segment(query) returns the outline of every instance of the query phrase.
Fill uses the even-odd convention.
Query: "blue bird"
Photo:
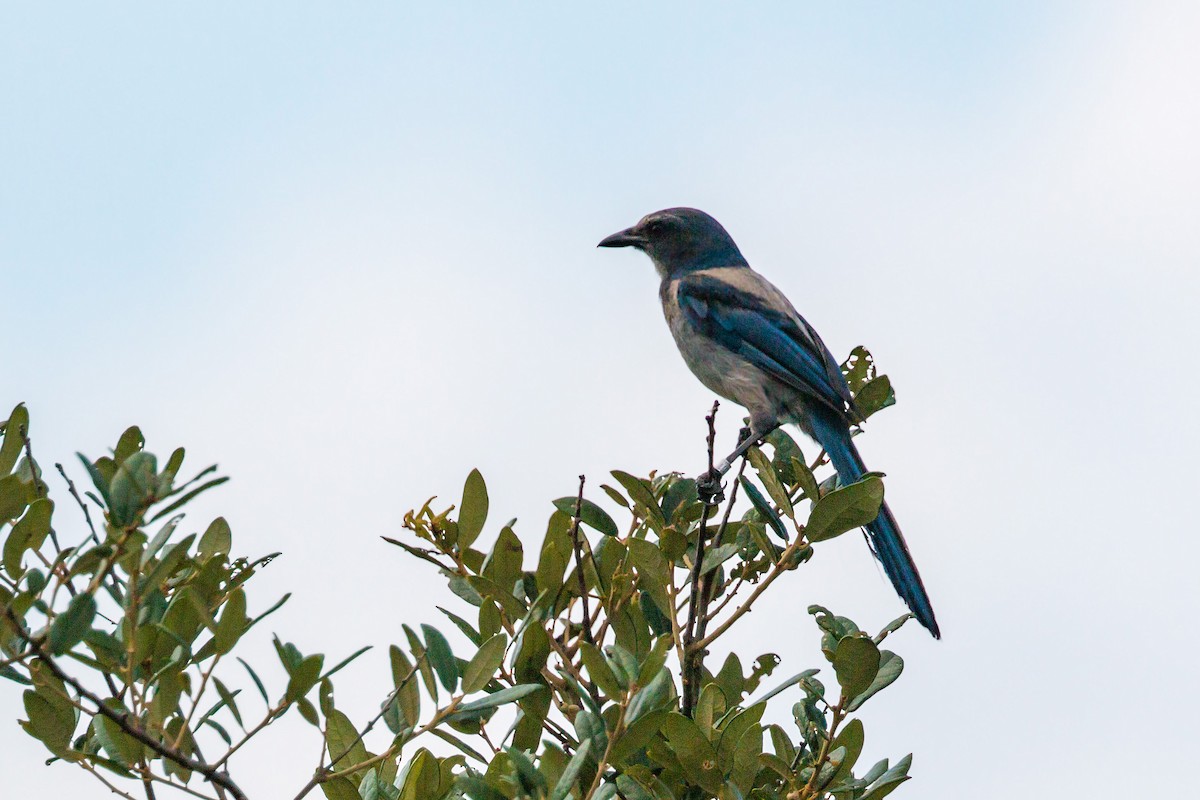
[[[710,215],[692,208],[671,208],[649,214],[635,225],[601,240],[599,247],[634,247],[649,256],[662,279],[659,292],[666,320],[686,364],[707,388],[749,410],[749,437],[705,479],[717,481],[748,448],[784,423],[793,423],[825,449],[843,484],[859,480],[867,471],[851,437],[851,428],[862,419],[837,361],[815,331],[777,288],[753,271],[726,230]],[[927,593],[892,512],[884,502],[876,519],[867,526],[868,541],[895,589],[919,621],[936,639],[941,636]]]

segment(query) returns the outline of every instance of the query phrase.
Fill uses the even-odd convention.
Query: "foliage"
[[[673,473],[641,477],[618,471],[602,487],[605,506],[579,493],[556,500],[543,537],[530,552],[511,524],[489,528],[488,488],[478,471],[470,473],[456,507],[427,502],[404,517],[405,538],[387,540],[442,574],[463,606],[446,614],[451,636],[432,626],[404,627],[405,641],[389,646],[390,684],[376,717],[357,723],[335,705],[334,678],[367,647],[328,665],[325,656],[273,639],[287,684],[268,688],[252,665],[236,655],[244,638],[287,600],[286,596],[264,609],[249,597],[250,580],[277,555],[235,557],[230,526],[218,517],[200,533],[182,534],[182,510],[195,496],[225,481],[210,467],[182,481],[183,448],[160,463],[135,426],[124,432],[109,456],[80,460],[90,488],[82,495],[57,465],[86,528],[84,535],[61,545],[47,483],[33,458],[27,410],[19,405],[4,424],[0,458],[0,676],[24,688],[25,728],[59,761],[79,765],[122,796],[172,787],[200,797],[245,798],[233,775],[238,751],[293,709],[324,737],[323,758],[311,775],[296,775],[296,799],[318,788],[331,800],[515,800],[723,798],[879,800],[907,779],[910,758],[858,768],[865,736],[859,708],[901,674],[903,660],[879,645],[909,617],[900,617],[873,636],[821,606],[810,607],[830,671],[808,669],[765,689],[780,660],[767,652],[748,664],[732,653],[715,670],[705,655],[778,578],[812,561],[817,545],[873,519],[884,494],[878,475],[844,487],[817,477],[824,457],[808,461],[795,441],[779,430],[743,459],[723,508],[700,501],[694,480]],[[844,367],[867,414],[894,403],[891,386],[859,348]],[[790,703],[794,727],[765,723],[768,704]],[[739,488],[750,503],[735,520]]]

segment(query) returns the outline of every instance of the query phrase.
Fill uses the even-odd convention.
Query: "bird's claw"
[[[737,444],[740,446],[747,441],[750,440],[753,435],[753,431],[752,427],[747,425],[740,429]]]
[[[725,499],[721,473],[715,469],[704,473],[696,478],[696,484],[698,499],[706,505],[717,505]]]

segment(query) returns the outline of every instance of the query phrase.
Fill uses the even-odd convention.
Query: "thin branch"
[[[143,774],[143,781],[147,778],[151,781],[161,783],[172,788],[194,797],[203,798],[203,800],[214,800],[210,796],[199,792],[187,786],[166,778],[159,776],[147,771]],[[220,786],[216,787],[219,793],[224,791]]]
[[[403,745],[420,735],[429,731],[440,724],[455,711],[464,698],[461,694],[451,699],[450,703],[444,708],[439,710],[427,724],[416,730],[406,739],[398,744],[394,743],[382,753],[334,772],[323,767],[318,769],[311,779],[305,785],[293,800],[301,800],[319,784],[329,778],[331,774],[340,775],[351,775],[394,757],[400,750]]]
[[[783,552],[771,571],[756,587],[746,600],[714,631],[690,646],[696,650],[703,650],[730,628],[734,623],[749,611],[756,600],[769,586],[774,580],[786,570],[785,566],[789,562],[803,540],[797,536]]]
[[[570,532],[572,537],[574,556],[576,564],[580,595],[582,604],[583,622],[582,634],[585,640],[590,644],[595,644],[592,633],[587,591],[582,560],[579,529],[581,518],[585,475],[580,475],[574,515]]]
[[[88,509],[77,490],[75,484],[67,475],[61,463],[55,463],[56,468],[68,485],[69,492],[75,500],[84,514],[85,520],[91,533],[91,538],[98,544],[100,544],[100,540],[97,534]]]
[[[702,576],[699,588],[700,596],[696,614],[697,620],[696,635],[699,639],[704,639],[710,617],[708,611],[712,597],[713,581],[715,570],[711,570]],[[727,529],[736,499],[741,480],[748,462],[747,458],[743,457],[736,477],[733,483],[722,520],[713,538],[713,542],[720,543]]]
[[[119,788],[111,782],[93,766],[85,761],[78,761],[79,766],[92,775],[113,793],[129,800],[137,800],[133,796]]]
[[[351,752],[356,745],[363,741],[365,737],[383,717],[389,707],[396,699],[402,687],[406,685],[411,680],[418,670],[419,660],[409,670],[407,675],[400,681],[397,686],[387,697],[382,705],[379,713],[367,723],[364,729],[360,731],[352,742],[348,744],[338,756],[329,759],[328,771],[332,771],[338,762]]]
[[[211,676],[222,657],[222,653],[217,652],[207,669],[202,671],[199,688],[195,695],[191,708],[185,720],[175,741],[174,746],[179,748],[186,733],[190,730],[193,719],[197,711]],[[136,579],[130,585],[136,585]]]

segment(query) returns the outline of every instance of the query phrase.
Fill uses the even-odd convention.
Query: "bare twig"
[[[86,771],[92,775],[114,794],[118,795],[129,800],[137,800],[132,795],[119,788],[110,781],[97,769],[85,761],[78,761],[79,765]]]
[[[100,540],[97,534],[88,509],[77,490],[75,484],[67,475],[61,463],[55,463],[56,469],[66,482],[68,486],[69,492],[78,504],[83,513],[91,534],[91,538],[98,544],[100,544]]]
[[[583,614],[582,633],[585,641],[591,644],[595,644],[592,633],[587,591],[582,560],[579,529],[581,518],[585,475],[579,475],[579,485],[570,533],[571,533]]]

